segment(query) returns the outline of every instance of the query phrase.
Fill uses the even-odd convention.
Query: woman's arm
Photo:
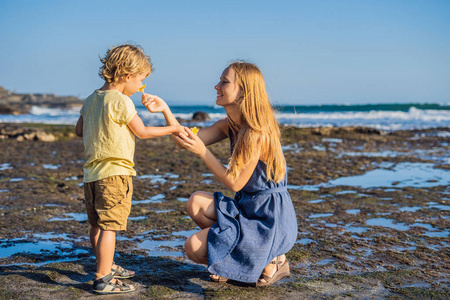
[[[142,95],[142,103],[149,111],[153,113],[158,112],[162,112],[165,118],[167,125],[171,126],[175,125],[180,125],[178,121],[174,116],[171,111],[169,107],[164,100],[157,96],[146,93]],[[199,130],[198,135],[203,142],[207,145],[210,145],[218,142],[228,137],[228,126],[227,119],[225,118],[210,126]],[[179,149],[183,149],[185,148],[175,137],[175,135],[172,135],[174,141]]]
[[[146,127],[143,123],[140,117],[136,114],[132,119],[128,125],[128,126],[138,138],[143,139],[153,138],[167,135],[176,133],[177,134],[185,131],[184,127],[180,125],[169,126],[161,127]]]
[[[78,120],[75,128],[75,132],[77,136],[82,137],[83,135],[83,118],[80,114],[80,116]]]
[[[197,134],[197,135],[203,142],[206,146],[208,146],[214,144],[227,138],[228,138],[228,123],[227,118],[225,118],[218,121],[212,125],[208,127],[200,129]]]
[[[185,148],[196,154],[204,161],[207,166],[220,182],[221,182],[229,189],[234,192],[240,191],[247,183],[254,171],[259,160],[260,155],[259,150],[255,154],[242,169],[238,176],[234,180],[228,177],[227,167],[226,169],[209,150],[198,136],[194,135],[191,130],[186,130],[186,133],[183,133],[176,137]]]

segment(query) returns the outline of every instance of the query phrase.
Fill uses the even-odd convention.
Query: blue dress
[[[289,251],[295,243],[297,236],[297,220],[291,199],[286,187],[287,177],[278,184],[267,180],[266,163],[259,161],[251,177],[243,189],[235,194],[234,199],[226,196],[219,192],[214,192],[214,198],[218,221],[210,228],[207,239],[208,255],[208,272],[241,282],[253,283],[258,280],[263,270],[272,259]],[[233,151],[233,136],[230,132],[231,151]]]

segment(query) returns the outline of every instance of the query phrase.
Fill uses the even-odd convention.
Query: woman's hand
[[[207,149],[205,145],[202,140],[189,129],[190,128],[185,128],[184,132],[179,134],[176,137],[177,141],[185,148],[197,155],[201,157],[205,155]]]
[[[169,108],[167,104],[166,104],[164,100],[159,97],[158,96],[145,93],[143,93],[142,96],[142,103],[148,110],[149,111],[153,113],[158,112],[162,112]]]

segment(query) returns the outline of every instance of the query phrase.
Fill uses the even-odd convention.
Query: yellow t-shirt
[[[136,173],[134,169],[135,135],[127,126],[132,119],[137,113],[133,102],[129,97],[115,90],[109,90],[105,91],[95,90],[85,101],[80,112],[83,119],[83,141],[86,162],[84,166],[84,182],[93,182],[110,176],[119,175],[131,175],[135,177]]]

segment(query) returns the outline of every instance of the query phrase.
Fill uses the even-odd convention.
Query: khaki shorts
[[[132,176],[126,175],[118,175],[116,176],[111,176],[94,182],[84,183],[84,187],[86,207],[88,217],[88,221],[91,226],[98,227],[104,230],[121,231],[126,230],[127,224],[127,219],[131,210],[131,201],[133,189],[132,182]]]

